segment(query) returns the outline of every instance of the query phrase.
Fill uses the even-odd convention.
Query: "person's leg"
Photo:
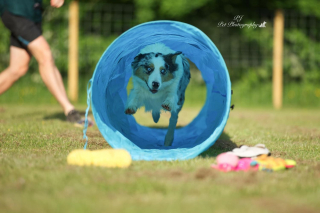
[[[10,46],[10,60],[9,67],[2,72],[0,74],[0,94],[4,93],[4,92],[10,88],[12,84],[16,81],[28,71],[28,68],[31,57],[28,52],[24,49],[13,46]]]
[[[54,96],[63,108],[65,114],[67,115],[70,111],[74,109],[74,107],[68,99],[63,83],[62,78],[58,70],[55,65],[53,57],[49,45],[43,36],[40,36],[28,44],[28,48],[31,53],[36,59],[39,65],[39,71],[42,78],[49,90]]]

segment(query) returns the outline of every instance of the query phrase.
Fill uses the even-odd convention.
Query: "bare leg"
[[[49,45],[42,35],[29,44],[28,48],[34,57],[35,57],[39,64],[39,68],[40,74],[44,82],[48,88],[50,92],[51,92],[62,107],[66,116],[71,110],[75,109],[68,99],[63,83],[61,76],[58,70],[55,65],[53,57]]]
[[[64,96],[67,97],[67,95],[66,90],[64,86],[62,77],[59,71],[55,65],[55,75],[58,81],[59,88],[61,92],[61,94],[62,92]]]
[[[9,67],[2,72],[0,74],[0,94],[4,93],[7,90],[12,86],[12,84],[16,81],[28,71],[28,68],[31,57],[28,52],[24,49],[12,46],[10,46],[10,60]]]

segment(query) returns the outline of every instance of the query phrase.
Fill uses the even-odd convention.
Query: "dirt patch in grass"
[[[287,155],[287,153],[283,151],[272,151],[271,154],[272,157],[280,158],[278,157],[285,158]]]
[[[194,175],[194,178],[198,180],[202,180],[208,178],[216,178],[218,174],[216,173],[218,172],[211,168],[201,168],[197,170]]]
[[[314,170],[315,172],[317,177],[320,178],[320,163],[318,163],[314,166]]]
[[[89,145],[90,149],[94,150],[92,149],[102,149],[111,148],[111,146],[103,139],[105,138],[100,138],[102,139],[90,139],[88,143],[88,147]]]
[[[111,148],[110,146],[102,136],[98,130],[94,131],[87,132],[88,140],[88,148],[91,150],[100,149]],[[73,141],[77,141],[80,143],[85,144],[85,139],[82,139],[82,132],[78,132],[68,131],[69,132],[64,132],[56,135],[60,138],[65,138]]]
[[[319,163],[314,167],[315,171],[316,171],[320,173],[320,163]]]
[[[173,178],[180,177],[184,175],[184,172],[181,170],[173,170],[169,172],[169,176]]]
[[[1,107],[0,108],[0,113],[4,113],[6,111],[5,108]]]
[[[226,177],[221,177],[223,178],[219,180],[220,184],[228,186],[231,186],[237,189],[244,189],[249,187],[247,186],[254,186],[258,184],[259,184],[260,181],[263,181],[263,174],[258,174],[262,172],[256,171],[249,171],[247,172],[241,171],[237,172],[233,172],[233,174],[227,174],[222,172],[218,175],[224,176],[223,175]]]
[[[270,115],[266,114],[261,114],[259,115],[255,115],[254,120],[260,123],[269,122],[270,122],[270,117],[271,119]]]
[[[235,182],[236,182],[242,186],[246,186],[252,184],[256,184],[258,181],[258,172],[260,171],[250,171],[248,172],[243,172],[244,174],[242,177],[242,178],[237,177]]]
[[[138,177],[143,177],[156,178],[173,179],[189,178],[190,176],[191,175],[181,169],[177,168],[175,169],[152,171],[140,171],[136,172],[132,171],[132,175],[131,173],[130,175]]]
[[[297,165],[297,167],[303,166],[307,166],[311,169],[313,169],[313,168],[312,166],[310,167],[308,166],[312,165],[314,165],[318,162],[314,160],[309,160],[298,158],[297,159],[293,159],[296,161]]]
[[[80,133],[79,132],[75,132],[67,131],[69,132],[65,132],[58,134],[57,133],[57,137],[62,138],[70,138],[75,139],[80,137]]]
[[[270,210],[271,212],[284,213],[289,213],[287,212],[294,213],[315,213],[320,212],[308,206],[304,205],[299,205],[295,204],[292,202],[285,202],[282,200],[267,198],[262,198],[256,201],[257,205],[264,209]]]
[[[196,170],[189,172],[179,168],[166,170],[150,171],[130,171],[128,175],[128,176],[133,177],[148,177],[148,178],[160,180],[161,179],[181,182],[182,181],[188,182],[193,181],[198,181],[215,180],[220,177],[227,174],[217,171],[211,168],[210,168],[203,167]],[[226,183],[226,184],[230,185],[230,183],[233,184],[238,181],[229,178],[230,182]],[[248,183],[248,180],[244,181]],[[242,179],[241,176],[240,179]]]
[[[318,133],[319,133],[319,129],[315,128],[310,128],[297,126],[293,126],[290,128],[290,132],[294,133],[309,134],[313,134],[311,135]]]
[[[86,135],[89,137],[98,137],[103,138],[100,132],[99,131],[95,131],[89,130],[91,131],[87,131]]]
[[[214,179],[219,175],[218,172],[211,168],[207,168],[203,167],[191,172],[187,172],[180,168],[170,169],[166,170],[150,171],[130,171],[128,175],[126,176],[135,177],[148,177],[148,178],[160,180],[161,179],[166,180],[177,181],[181,182],[182,181],[188,181],[186,182],[197,180],[197,181],[201,181],[209,179]]]

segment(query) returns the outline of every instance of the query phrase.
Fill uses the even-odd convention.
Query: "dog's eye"
[[[166,70],[164,69],[163,68],[160,72],[162,73],[160,74],[164,74],[162,75],[166,74]]]
[[[147,69],[148,72],[151,72],[152,70],[149,66]]]

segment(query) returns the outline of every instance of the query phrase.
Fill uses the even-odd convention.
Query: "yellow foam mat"
[[[131,157],[128,151],[127,151],[123,149],[110,149],[94,150],[92,151],[88,150],[78,149],[70,152],[67,158],[67,160],[68,164],[72,165],[85,166],[98,166],[112,168],[125,168],[129,167],[132,161]]]

